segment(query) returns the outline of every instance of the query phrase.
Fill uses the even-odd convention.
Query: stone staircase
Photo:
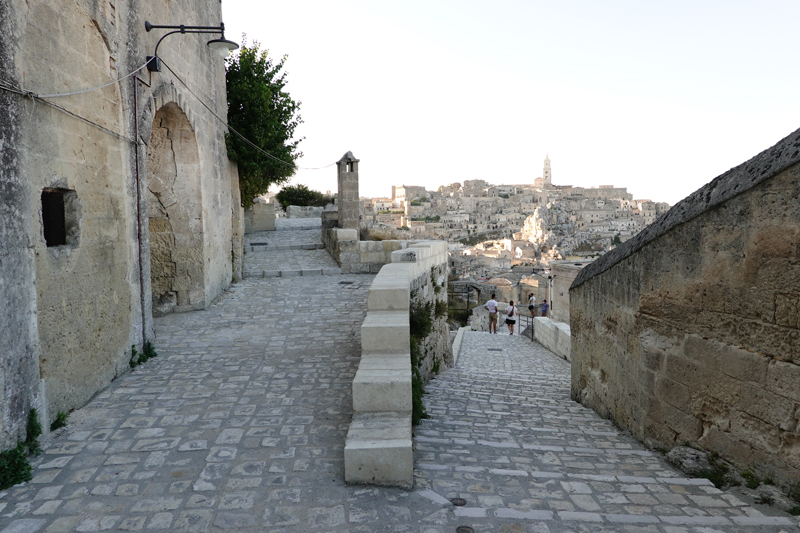
[[[325,249],[321,239],[321,219],[286,219],[280,218],[275,221],[276,230],[251,233],[246,235],[244,244],[245,256],[243,277],[282,277],[338,275],[342,273],[341,268]]]

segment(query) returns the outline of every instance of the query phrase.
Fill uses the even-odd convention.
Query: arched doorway
[[[154,118],[147,160],[147,191],[153,315],[158,316],[168,313],[202,308],[204,304],[204,267],[202,213],[199,156],[195,134],[185,114],[176,103],[171,102],[159,108]]]

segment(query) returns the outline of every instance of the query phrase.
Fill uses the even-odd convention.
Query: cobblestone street
[[[333,275],[248,278],[234,285],[207,310],[155,319],[157,357],[120,378],[71,418],[68,427],[55,433],[34,462],[34,481],[0,492],[0,533],[91,531],[394,532],[450,533],[465,525],[477,532],[615,532],[709,533],[715,531],[797,531],[798,520],[765,507],[750,505],[700,479],[687,479],[603,419],[569,399],[569,365],[526,337],[467,332],[456,367],[445,371],[428,386],[425,401],[430,417],[415,429],[415,488],[411,490],[344,485],[343,444],[352,415],[351,384],[360,355],[360,325],[366,313],[367,290],[374,275]],[[274,254],[270,261],[279,261],[282,250],[250,252],[245,259],[245,270],[268,260],[258,254]],[[270,239],[287,239],[299,229],[275,232]],[[467,505],[455,507],[450,498],[463,498]]]
[[[454,514],[477,531],[499,530],[502,522],[520,524],[518,531],[660,531],[672,533],[724,531],[779,531],[797,528],[798,519],[784,516],[768,507],[747,505],[734,495],[718,490],[706,479],[688,479],[667,464],[659,454],[652,453],[604,419],[570,399],[570,364],[526,337],[467,332],[456,367],[443,373],[427,387],[427,408],[431,418],[423,421],[415,432],[415,490],[427,488],[448,499],[463,498],[467,505],[453,509]]]

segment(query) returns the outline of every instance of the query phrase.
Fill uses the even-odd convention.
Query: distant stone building
[[[33,406],[49,417],[81,406],[113,379],[128,370],[132,344],[141,352],[143,342],[152,337],[152,314],[204,308],[229,285],[241,250],[242,223],[237,172],[227,159],[223,128],[182,82],[204,97],[218,115],[226,116],[224,61],[205,45],[210,35],[173,35],[158,50],[164,62],[161,73],[151,77],[146,69],[131,77],[123,78],[143,65],[164,31],[145,32],[145,16],[160,24],[218,25],[222,15],[219,0],[125,2],[82,0],[55,3],[42,0],[11,0],[0,3],[0,120],[0,302],[0,386],[2,390],[0,445],[5,449],[24,436],[26,416]],[[29,94],[50,95],[32,99]]]
[[[392,199],[396,202],[409,202],[417,198],[426,197],[426,191],[425,187],[419,186],[413,186],[401,185],[399,186],[392,186]]]

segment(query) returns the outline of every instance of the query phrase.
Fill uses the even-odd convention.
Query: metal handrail
[[[535,321],[533,320],[534,316],[519,313],[520,318],[519,323],[520,321],[519,327],[520,326],[518,335],[522,335],[522,333],[526,327],[530,327],[530,337],[533,342],[534,338],[534,333],[533,335]],[[523,328],[523,322],[524,321],[525,325]]]

